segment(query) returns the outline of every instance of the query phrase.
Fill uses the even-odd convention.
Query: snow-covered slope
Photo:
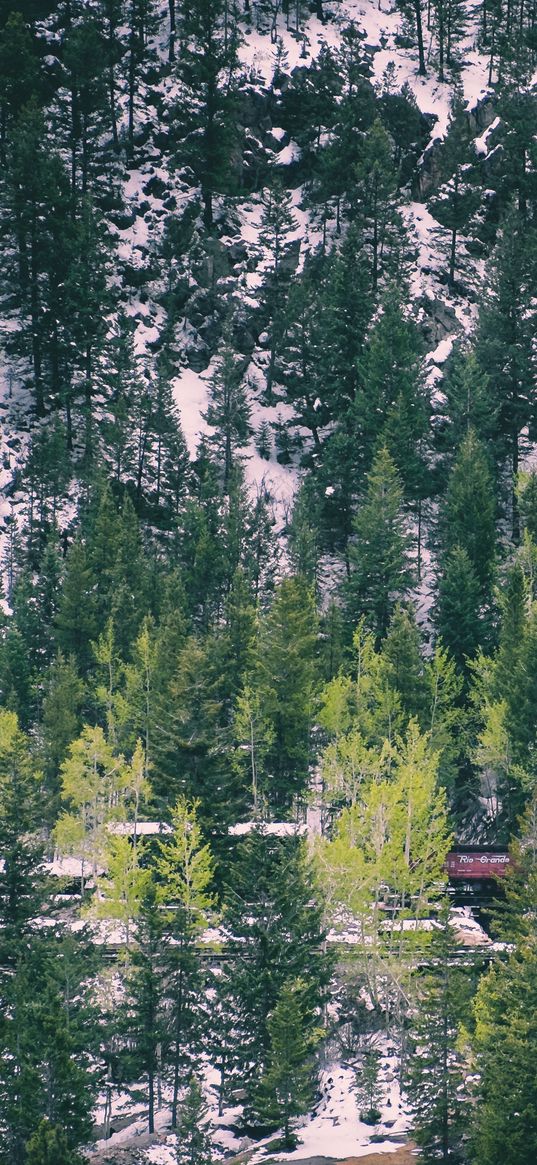
[[[165,151],[153,144],[165,136],[164,116],[177,98],[177,86],[167,69],[142,115],[151,128],[136,164],[116,173],[127,205],[120,221],[110,224],[124,286],[125,310],[136,321],[136,346],[141,362],[152,368],[165,318],[161,295],[174,270],[163,271],[161,246],[170,217],[180,215],[192,200],[192,190],[175,169]],[[396,86],[408,83],[421,110],[435,121],[426,155],[447,130],[452,85],[438,82],[432,62],[426,79],[418,75],[416,52],[404,46],[404,18],[394,5],[374,0],[345,0],[340,4],[327,4],[324,24],[312,14],[299,36],[287,28],[284,14],[279,13],[276,32],[287,59],[286,71],[309,65],[325,44],[337,50],[342,28],[352,20],[364,31],[364,42],[372,62],[372,80],[379,85],[389,66]],[[465,285],[469,294],[449,292],[442,277],[442,243],[446,233],[414,194],[403,207],[403,217],[415,248],[415,265],[411,275],[411,295],[430,335],[430,383],[439,383],[442,366],[456,333],[471,327],[475,317],[475,291],[482,277],[480,261],[465,255]],[[200,435],[206,431],[207,382],[211,374],[211,352],[187,319],[175,326],[174,344],[179,367],[172,384],[189,450],[194,457]],[[5,536],[12,509],[17,513],[17,491],[12,487],[13,476],[25,452],[30,400],[23,387],[26,361],[3,358],[0,370],[0,405],[3,421],[0,443],[0,490],[10,488],[13,500],[0,499],[0,514]],[[236,202],[232,212],[233,230],[224,243],[239,254],[221,288],[225,297],[255,307],[266,256],[259,242],[260,197],[254,196]],[[247,481],[271,494],[279,521],[288,512],[297,483],[297,465],[280,465],[274,451],[269,459],[260,458],[253,441],[245,451]],[[477,7],[468,0],[468,23],[459,83],[469,111],[482,104],[487,94],[487,63],[477,50]],[[240,57],[252,92],[265,93],[274,72],[275,48],[268,32],[263,33],[244,23]],[[284,403],[268,407],[260,401],[259,382],[265,354],[258,342],[254,347],[245,376],[251,398],[253,430],[264,421],[289,423],[293,411]],[[321,241],[319,224],[305,205],[300,185],[292,191],[296,227],[295,236],[300,245],[297,269]],[[287,175],[300,150],[276,125],[269,134],[274,163]],[[167,50],[167,24],[164,7],[154,50],[164,63]],[[476,128],[477,150],[487,152],[487,134]],[[189,260],[183,273],[193,284],[198,276]]]

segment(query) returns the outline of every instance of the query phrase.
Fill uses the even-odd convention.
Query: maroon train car
[[[497,849],[473,846],[464,847],[460,846],[447,854],[446,867],[449,879],[455,881],[486,880],[498,878],[504,875],[511,864],[511,858],[507,851]]]

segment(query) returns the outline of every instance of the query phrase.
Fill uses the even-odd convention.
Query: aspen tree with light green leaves
[[[83,893],[87,870],[91,874],[94,882],[105,863],[110,840],[109,824],[125,820],[134,814],[133,830],[135,834],[141,800],[149,797],[150,787],[145,775],[145,765],[142,744],[138,741],[131,761],[114,751],[101,727],[86,725],[77,739],[72,742],[66,759],[61,767],[62,789],[62,800],[66,806],[57,821],[54,833],[55,842],[59,851],[77,857],[81,863],[81,885]]]
[[[317,850],[318,868],[326,890],[331,911],[336,917],[341,910],[357,924],[363,951],[364,967],[372,1000],[390,1014],[390,997],[394,991],[397,1001],[402,992],[400,980],[409,974],[412,963],[406,940],[409,932],[412,942],[419,939],[418,928],[406,930],[404,920],[425,918],[445,879],[443,868],[451,840],[448,824],[446,794],[437,784],[439,756],[431,748],[428,734],[421,734],[415,721],[411,720],[404,737],[397,736],[392,743],[384,742],[379,755],[375,773],[372,753],[366,756],[367,769],[354,791],[354,802],[340,813],[333,838],[320,843]]]
[[[87,915],[91,918],[103,918],[109,920],[116,920],[122,927],[125,947],[128,951],[132,935],[132,926],[140,911],[150,876],[150,871],[141,867],[140,862],[144,849],[141,843],[134,844],[129,836],[117,835],[112,834],[107,840],[105,852],[106,874],[97,879],[97,895],[88,908]]]
[[[233,729],[237,742],[237,747],[233,757],[233,765],[248,783],[250,788],[253,815],[256,819],[265,803],[267,791],[264,780],[266,776],[265,765],[266,759],[274,740],[274,728],[263,712],[263,707],[259,692],[249,685],[246,685],[237,698],[234,716]]]
[[[197,816],[198,803],[189,804],[184,798],[179,798],[172,810],[172,834],[159,842],[155,868],[157,879],[157,899],[162,907],[166,945],[163,951],[163,967],[168,1019],[167,1043],[172,1087],[172,1127],[177,1128],[180,1088],[185,1072],[192,1071],[200,1050],[201,1006],[201,969],[199,952],[196,948],[196,940],[207,926],[210,918],[214,916],[216,903],[212,890],[214,863],[209,846],[204,842]]]

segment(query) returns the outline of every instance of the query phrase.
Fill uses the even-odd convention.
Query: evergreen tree
[[[90,179],[90,170],[95,142],[106,106],[107,90],[105,74],[102,67],[103,55],[103,40],[100,28],[93,15],[84,13],[79,21],[68,29],[64,47],[64,62],[67,74],[67,88],[69,95],[69,109],[71,164],[71,182],[73,197],[78,193],[78,174],[80,169],[80,192],[86,196]]]
[[[195,939],[206,926],[208,913],[213,907],[214,902],[210,889],[214,873],[213,859],[208,846],[203,843],[196,815],[197,805],[189,806],[184,799],[179,799],[172,812],[173,832],[169,839],[159,842],[159,853],[156,863],[156,871],[159,881],[157,897],[164,909],[164,928],[167,944],[163,970],[165,978],[164,995],[167,1015],[166,1050],[172,1077],[172,1128],[178,1127],[179,1097],[182,1074],[192,1066],[199,1048],[200,998],[202,987],[199,954],[195,946]]]
[[[293,215],[291,200],[280,183],[274,182],[265,194],[260,225],[259,242],[266,252],[267,259],[263,292],[263,306],[268,318],[269,346],[268,361],[266,373],[266,404],[273,404],[273,387],[286,326],[286,310],[291,274],[289,263],[289,253],[290,247],[289,236],[296,228],[296,222]]]
[[[506,218],[495,252],[489,290],[480,312],[476,353],[481,368],[488,376],[491,393],[497,409],[498,457],[501,463],[508,463],[511,475],[512,530],[514,542],[519,538],[519,523],[516,485],[521,450],[524,446],[523,434],[527,425],[533,423],[534,407],[534,372],[531,351],[532,310],[526,310],[525,304],[532,302],[534,282],[534,243],[531,228],[512,211]]]
[[[268,1062],[270,1043],[269,1019],[286,981],[304,980],[303,1004],[304,1035],[314,1029],[330,977],[331,959],[323,947],[322,908],[318,886],[301,841],[294,837],[274,837],[259,826],[238,844],[231,877],[226,885],[224,924],[234,962],[234,989],[241,1017],[242,1042],[239,1050],[250,1103],[254,1099],[260,1074]]]
[[[376,456],[367,479],[367,491],[354,521],[354,538],[349,551],[351,574],[346,587],[347,607],[350,626],[354,627],[364,613],[379,640],[386,632],[395,601],[404,597],[410,586],[412,577],[409,559],[410,542],[402,509],[403,492],[396,466],[384,447]]]
[[[467,232],[472,217],[478,209],[480,198],[475,175],[472,168],[474,159],[469,143],[469,131],[467,115],[462,97],[455,95],[451,103],[450,118],[441,161],[442,184],[438,193],[431,201],[432,212],[441,224],[450,231],[448,278],[450,285],[454,285],[457,256],[457,243],[459,235]],[[437,12],[443,16],[455,6],[451,0],[437,0]]]
[[[524,531],[527,531],[531,538],[533,543],[537,545],[537,474],[533,471],[526,475],[521,475],[519,492],[520,502],[520,511]]]
[[[443,389],[446,399],[447,424],[439,432],[439,445],[446,453],[449,466],[465,438],[471,429],[485,448],[490,448],[490,442],[494,439],[497,409],[490,390],[488,377],[479,366],[474,350],[464,350],[456,344],[446,366],[446,372],[443,382]]]
[[[449,68],[455,64],[454,55],[454,49],[464,33],[467,19],[467,14],[461,0],[434,0],[432,7],[434,14],[434,18],[438,55],[438,79],[442,82],[446,81],[445,72],[445,65]]]
[[[61,1128],[51,1124],[45,1117],[27,1144],[26,1165],[75,1165],[76,1159],[69,1147],[67,1139]]]
[[[533,1069],[536,1039],[534,1018],[537,977],[537,954],[534,935],[518,942],[506,961],[493,966],[480,982],[475,1003],[475,1033],[473,1045],[477,1075],[476,1100],[472,1129],[472,1160],[479,1165],[525,1165],[537,1153],[537,1123]]]
[[[467,665],[467,660],[473,658],[484,636],[483,622],[481,618],[482,604],[479,579],[465,550],[456,545],[447,558],[442,576],[439,581],[436,614],[436,623],[438,634],[460,668],[465,669]]]
[[[78,538],[72,545],[68,553],[65,564],[65,571],[57,616],[55,621],[57,646],[65,656],[74,658],[83,677],[90,669],[92,662],[91,642],[97,637],[98,623],[96,596],[97,582],[84,543]]]
[[[429,952],[431,968],[423,982],[418,1014],[415,1020],[412,1035],[415,1048],[408,1075],[407,1086],[413,1110],[413,1130],[424,1161],[448,1163],[462,1161],[468,1114],[461,1091],[464,1083],[464,1065],[457,1048],[459,1024],[464,1017],[464,1005],[468,1006],[468,976],[452,965],[457,946],[449,919],[449,904],[445,902],[439,916],[439,929],[433,931]]]
[[[30,1141],[43,1149],[43,1118],[58,1131],[59,1150],[68,1149],[71,1155],[65,1159],[73,1165],[81,1160],[80,1148],[90,1140],[97,1082],[95,1068],[89,1058],[98,1051],[95,1036],[95,1016],[87,1002],[87,982],[88,966],[87,951],[72,958],[69,941],[60,942],[41,936],[35,937],[30,950],[26,950],[9,982],[0,1033],[2,1053],[0,1071],[0,1161],[6,1165],[27,1165]]]
[[[218,467],[222,475],[224,494],[229,492],[230,482],[238,448],[247,444],[250,431],[249,424],[250,411],[244,387],[241,383],[241,373],[231,348],[226,343],[210,382],[210,395],[209,406],[203,417],[215,431],[210,440],[216,455]]]
[[[394,224],[394,216],[392,200],[397,184],[397,177],[393,156],[393,142],[378,116],[364,138],[360,157],[355,169],[356,181],[356,191],[352,193],[355,199],[356,212],[361,229],[371,249],[371,286],[373,294],[376,294],[381,268],[381,259],[384,264],[389,254],[389,233]]]
[[[382,648],[382,659],[388,666],[387,680],[396,690],[400,698],[402,708],[409,718],[414,717],[422,722],[428,702],[427,675],[421,652],[421,638],[415,619],[415,615],[411,606],[398,604],[395,608]]]
[[[373,308],[373,300],[370,289],[371,278],[369,261],[364,251],[362,235],[356,225],[352,224],[339,250],[332,253],[318,311],[316,349],[319,364],[318,379],[323,403],[327,402],[330,418],[336,420],[353,404],[359,390],[359,363],[363,355],[365,339]],[[353,454],[360,457],[361,450],[359,444]]]
[[[17,963],[21,950],[26,944],[28,933],[33,930],[32,920],[38,912],[43,892],[43,847],[38,835],[38,827],[42,819],[40,805],[41,775],[30,752],[29,740],[21,730],[15,712],[0,710],[0,849],[3,860],[0,876],[0,966],[6,969]]]
[[[177,67],[178,75],[186,90],[184,106],[176,110],[176,120],[186,128],[180,148],[181,164],[190,163],[200,185],[205,226],[210,232],[213,226],[214,198],[217,193],[227,190],[233,183],[232,153],[237,137],[237,123],[234,112],[237,63],[238,28],[224,0],[194,0],[184,12],[181,32],[189,51],[181,53]]]
[[[84,692],[84,686],[78,674],[73,656],[66,659],[60,651],[51,665],[45,678],[41,726],[44,754],[44,768],[50,795],[55,801],[59,793],[59,773],[70,743],[79,733],[81,726],[81,715]]]
[[[368,1047],[363,1053],[360,1067],[356,1075],[356,1096],[360,1111],[360,1120],[370,1124],[377,1124],[380,1116],[380,1111],[379,1107],[383,1098],[382,1090],[379,1084],[379,1075],[381,1058],[380,1053],[375,1047]]]
[[[317,673],[317,617],[312,594],[303,578],[285,578],[276,591],[270,610],[261,621],[252,678],[252,687],[260,705],[270,741],[265,757],[262,789],[272,809],[289,810],[295,798],[301,795],[307,784],[311,749],[310,736],[312,724]]]
[[[213,1159],[211,1143],[211,1128],[207,1117],[208,1107],[204,1099],[201,1085],[198,1078],[194,1074],[191,1079],[184,1099],[181,1103],[177,1127],[178,1136],[177,1149],[177,1165],[211,1165]]]
[[[135,1050],[131,1058],[134,1062],[135,1079],[139,1078],[140,1071],[147,1077],[148,1131],[153,1134],[155,1127],[156,1088],[165,1033],[165,1021],[164,1004],[165,982],[163,966],[166,962],[167,944],[164,932],[164,921],[154,878],[150,877],[145,880],[136,923],[136,943],[131,953],[126,984],[127,1007],[124,1024],[130,1040],[135,1039]]]
[[[22,12],[13,10],[7,14],[7,18],[0,32],[0,156],[5,166],[8,145],[11,133],[23,108],[31,103],[32,99],[39,96],[41,86],[35,40],[26,23]]]
[[[361,369],[362,391],[356,403],[356,411],[363,413],[363,426],[369,449],[368,464],[375,446],[380,442],[384,444],[394,461],[404,485],[405,498],[416,507],[418,522],[418,568],[421,551],[421,515],[422,503],[429,491],[429,472],[426,460],[430,406],[426,393],[421,338],[415,322],[404,313],[400,290],[390,287],[384,299],[382,313],[372,329]]]
[[[494,562],[495,542],[495,500],[492,479],[486,454],[471,429],[462,443],[449,480],[440,519],[443,535],[444,555],[458,547],[465,551],[480,585],[482,593],[485,597],[489,591]]]
[[[268,1030],[270,1042],[266,1068],[260,1080],[255,1101],[256,1113],[259,1119],[273,1123],[283,1129],[283,1148],[288,1151],[296,1147],[297,1140],[292,1131],[292,1119],[301,1115],[312,1102],[314,1089],[314,1078],[311,1052],[317,1033],[305,1030],[302,995],[305,985],[299,980],[284,983],[276,1005],[268,1021]]]

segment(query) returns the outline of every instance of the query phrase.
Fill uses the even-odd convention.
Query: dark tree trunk
[[[416,25],[416,29],[418,45],[419,65],[419,75],[426,76],[426,71],[423,36],[421,4],[421,0],[414,0],[414,6]]]

